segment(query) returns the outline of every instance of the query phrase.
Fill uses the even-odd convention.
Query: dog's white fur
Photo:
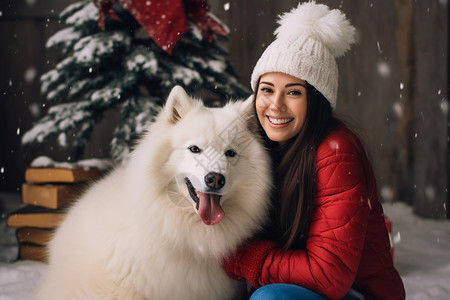
[[[252,100],[230,103],[223,108],[206,108],[200,101],[190,98],[181,87],[175,87],[170,94],[165,106],[133,152],[126,166],[116,169],[89,189],[71,208],[55,234],[49,246],[49,269],[36,294],[36,299],[231,299],[236,293],[236,283],[227,276],[221,265],[223,258],[258,230],[267,216],[269,191],[271,182],[268,156],[259,141],[248,127]],[[222,173],[227,181],[220,202],[225,215],[217,225],[207,225],[201,220],[186,186],[180,178],[187,174],[193,179],[202,178],[210,171]],[[192,153],[189,149],[193,144],[202,149],[202,153]],[[223,154],[231,148],[238,154],[229,158]],[[196,189],[206,189],[197,185]]]

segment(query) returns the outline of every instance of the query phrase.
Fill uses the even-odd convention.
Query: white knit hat
[[[336,104],[338,81],[338,71],[335,58],[343,56],[354,42],[355,29],[346,18],[342,12],[336,9],[330,10],[328,6],[311,1],[306,3],[301,3],[289,12],[281,15],[278,22],[279,26],[275,31],[276,38],[266,49],[256,64],[251,77],[251,88],[255,91],[257,83],[261,75],[270,72],[281,72],[306,81],[313,86],[325,96],[334,110]]]

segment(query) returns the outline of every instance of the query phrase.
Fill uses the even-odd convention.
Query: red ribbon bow
[[[195,23],[208,43],[213,42],[213,32],[226,36],[227,32],[220,22],[209,12],[209,7],[206,0],[186,0],[184,8],[182,0],[118,0],[120,5],[129,11],[158,46],[166,52],[171,54],[174,46],[179,39],[187,32],[188,26],[187,15]],[[104,22],[106,15],[118,21],[120,19],[113,11],[114,0],[94,0],[94,4],[99,8],[99,25],[102,30],[105,30]]]

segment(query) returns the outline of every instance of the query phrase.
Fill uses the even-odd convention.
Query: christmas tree
[[[236,73],[227,59],[229,53],[221,45],[221,41],[226,40],[227,29],[209,10],[205,0],[148,1],[144,0],[99,0],[95,1],[80,1],[69,6],[59,16],[68,25],[48,39],[46,48],[60,48],[64,58],[51,70],[41,76],[41,92],[46,98],[49,108],[46,115],[23,135],[22,145],[38,145],[57,135],[58,144],[70,150],[70,160],[76,161],[82,157],[84,148],[94,127],[103,117],[106,111],[116,109],[120,111],[121,119],[114,131],[114,136],[111,142],[111,158],[118,163],[129,154],[131,142],[142,133],[158,111],[172,87],[177,84],[183,86],[190,94],[202,89],[212,92],[224,100],[248,96],[249,91],[238,83]],[[68,137],[69,131],[74,133]]]

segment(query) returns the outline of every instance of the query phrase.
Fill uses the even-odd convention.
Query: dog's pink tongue
[[[223,218],[225,214],[223,210],[220,205],[220,195],[214,194],[208,194],[200,192],[198,196],[199,196],[199,206],[198,213],[203,222],[207,225],[214,225],[220,222]]]

